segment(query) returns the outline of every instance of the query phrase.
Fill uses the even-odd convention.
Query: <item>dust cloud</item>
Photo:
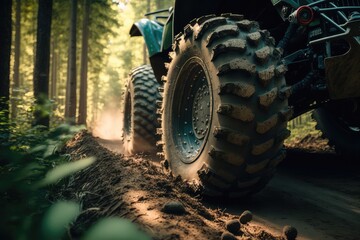
[[[109,107],[104,108],[95,121],[92,125],[91,127],[92,133],[94,137],[98,137],[105,140],[121,140],[123,122],[122,124],[121,111],[121,110],[113,106],[109,106]]]

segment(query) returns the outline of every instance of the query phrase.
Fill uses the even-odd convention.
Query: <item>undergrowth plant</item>
[[[42,127],[34,127],[14,132],[0,140],[0,239],[29,240],[35,239],[44,240],[71,239],[69,231],[71,224],[81,212],[81,208],[78,203],[65,201],[52,202],[51,194],[58,189],[59,184],[68,176],[89,166],[96,160],[92,157],[75,161],[71,161],[70,156],[65,154],[61,154],[61,149],[66,141],[82,128],[62,124],[49,131]],[[99,221],[84,234],[83,239],[87,240],[98,239],[140,240],[150,239],[138,230],[132,223],[123,219],[112,218]]]

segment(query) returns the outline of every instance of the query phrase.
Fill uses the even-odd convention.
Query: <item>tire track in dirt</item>
[[[313,147],[310,152],[305,150],[291,148],[288,152],[288,157],[280,166],[277,173],[268,186],[262,191],[249,199],[243,201],[215,203],[204,202],[204,205],[213,209],[220,209],[232,215],[238,215],[248,208],[254,213],[255,217],[253,224],[269,231],[275,235],[280,235],[284,225],[292,225],[296,227],[299,233],[298,240],[313,239],[346,240],[357,240],[360,234],[360,177],[359,164],[346,164],[347,159],[342,159],[333,152],[314,151]],[[121,151],[121,144],[117,142],[98,140],[102,145],[115,152]],[[155,160],[147,156],[146,160]]]

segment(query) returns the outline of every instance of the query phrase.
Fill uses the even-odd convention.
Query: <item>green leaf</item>
[[[45,214],[42,222],[41,229],[42,239],[47,240],[57,240],[62,239],[65,233],[69,226],[76,218],[80,213],[80,208],[79,204],[72,202],[58,202],[53,204]]]
[[[48,172],[43,180],[39,182],[36,186],[38,187],[42,187],[51,184],[55,183],[59,180],[65,177],[83,169],[89,166],[95,162],[95,157],[88,157],[90,158],[86,158],[76,161],[67,163],[56,167]]]
[[[128,220],[119,218],[108,218],[101,220],[92,227],[87,231],[83,240],[100,240],[98,239],[105,240],[150,240],[151,238],[139,230],[136,225]]]

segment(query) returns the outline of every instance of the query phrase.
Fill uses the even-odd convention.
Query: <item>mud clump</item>
[[[186,211],[183,205],[183,204],[178,201],[172,201],[165,203],[161,210],[161,211],[165,213],[178,215],[182,215],[186,213]]]
[[[223,232],[221,236],[221,240],[237,240],[236,236],[233,234],[229,232]]]
[[[226,229],[231,233],[235,234],[239,232],[240,228],[240,222],[237,220],[229,220],[231,221],[227,221],[226,224]]]
[[[246,224],[252,220],[253,216],[253,214],[249,211],[247,210],[243,212],[239,218],[240,223],[242,224]]]
[[[284,226],[283,231],[283,235],[286,240],[295,240],[297,236],[298,233],[296,228],[292,226],[286,225],[288,226]]]

